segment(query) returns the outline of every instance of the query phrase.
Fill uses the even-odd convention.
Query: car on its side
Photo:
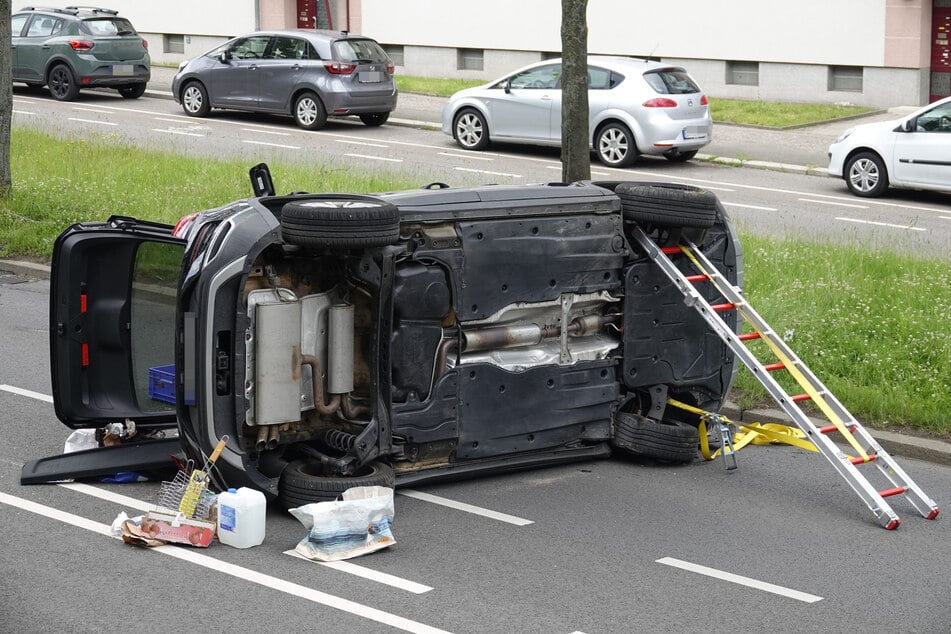
[[[849,190],[857,196],[874,197],[885,194],[889,188],[926,190],[951,193],[951,97],[947,97],[919,109],[900,119],[862,124],[848,128],[829,147],[829,175],[844,180]]]
[[[731,284],[742,284],[742,251],[728,214],[712,192],[679,184],[616,182],[450,188],[444,185],[380,194],[300,193],[277,195],[260,165],[251,171],[257,195],[183,218],[176,227],[127,217],[72,225],[57,239],[52,260],[50,334],[53,403],[59,420],[76,429],[134,420],[139,430],[176,425],[187,454],[199,464],[226,438],[213,472],[219,487],[254,486],[288,508],[334,498],[352,485],[394,485],[609,457],[615,451],[683,464],[697,457],[699,418],[683,419],[668,397],[713,411],[723,403],[738,365],[734,355],[652,258],[658,247],[695,243]],[[111,473],[123,451],[110,446],[93,456],[69,454],[54,457],[63,468],[45,475],[53,480],[82,474]],[[709,302],[719,296],[710,283],[701,290]],[[33,464],[23,468],[28,481],[39,481]],[[736,311],[722,315],[736,329]]]
[[[25,7],[11,16],[12,44],[12,80],[37,88],[46,85],[54,98],[63,101],[76,100],[81,88],[114,87],[123,98],[133,99],[142,96],[151,75],[151,69],[148,42],[137,33],[130,21],[111,9],[71,6],[64,8]]]
[[[609,167],[626,167],[642,155],[659,155],[676,162],[687,161],[712,140],[712,121],[707,97],[684,68],[641,59],[606,56],[589,56],[587,62],[589,113],[589,142],[599,160]],[[553,59],[532,64],[487,84],[462,90],[451,96],[442,111],[442,131],[451,136],[464,150],[483,150],[493,141],[558,147],[561,143],[562,96],[561,91],[562,60]]]
[[[307,130],[316,130],[325,126],[328,116],[343,117],[356,114],[366,126],[379,126],[385,123],[396,106],[398,93],[394,77],[394,64],[376,40],[342,31],[290,29],[250,33],[233,39],[195,58],[181,63],[172,83],[172,95],[189,116],[204,117],[214,108],[240,110],[292,116],[298,126]]]

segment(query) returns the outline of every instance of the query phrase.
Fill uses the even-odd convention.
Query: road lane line
[[[85,112],[103,114],[114,114],[114,112],[110,110],[98,109],[90,107],[73,107],[73,110],[79,112]]]
[[[669,557],[665,557],[655,561],[661,564],[708,576],[767,592],[783,596],[807,603],[822,601],[822,597],[746,577]]]
[[[289,145],[272,143],[268,142],[242,139],[242,143],[265,146],[271,147],[275,147],[285,149],[300,150],[302,147]]]
[[[459,171],[483,174],[497,176],[503,176],[515,178],[523,178],[523,176],[516,174],[507,173],[490,171],[459,167],[458,166],[453,168],[454,170]]]
[[[590,171],[590,174],[593,178],[594,176],[603,177],[610,177],[611,174],[604,172]],[[563,167],[559,165],[545,165],[546,169],[562,171]]]
[[[58,486],[93,497],[120,505],[143,511],[155,510],[159,506],[155,503],[151,503],[141,500],[95,487],[87,484],[79,483],[58,483]]]
[[[168,556],[274,590],[406,631],[421,634],[447,634],[446,631],[348,600],[250,569],[218,560],[190,549],[171,545],[149,547],[148,551]],[[111,534],[111,526],[90,520],[80,516],[0,492],[0,503],[11,506],[115,539],[122,539]]]
[[[79,118],[69,117],[68,120],[73,121],[94,124],[109,126],[117,126],[118,123],[95,120],[92,120]]]
[[[799,198],[798,201],[803,202],[828,205],[845,207],[861,209],[870,209],[867,205],[854,204],[822,200],[809,199],[805,198]]]
[[[0,390],[19,395],[24,396],[49,403],[53,403],[53,399],[52,396],[4,384],[0,386]]]
[[[489,518],[519,526],[524,526],[534,523],[533,521],[460,502],[418,491],[409,489],[398,489],[395,493],[408,497],[421,500]]]
[[[13,109],[12,112],[13,114],[26,115],[36,116],[37,114],[36,112],[26,111],[15,109]]]
[[[749,205],[731,202],[723,201],[723,204],[728,206],[742,208],[758,210],[767,211],[778,211],[777,208]]]
[[[184,131],[169,129],[152,129],[152,131],[163,133],[180,135],[196,137],[205,137],[204,134],[188,132]]]
[[[154,120],[159,121],[174,123],[178,124],[183,122],[181,118],[159,117],[153,117]]]
[[[906,230],[919,231],[923,232],[927,230],[924,228],[905,225],[864,220],[845,217],[836,217],[835,219],[837,220],[855,223],[894,228]]]
[[[326,562],[311,560],[292,549],[283,553],[308,562],[317,564],[356,576],[417,594],[422,594],[434,588],[392,575],[370,569],[345,561],[334,561]]]
[[[385,144],[373,143],[344,139],[335,139],[335,142],[361,146],[383,148],[389,148],[390,146]]]
[[[494,157],[478,156],[473,153],[467,154],[462,154],[447,152],[437,152],[438,155],[447,156],[447,157],[468,159],[492,162],[497,159]]]
[[[386,161],[389,162],[401,163],[404,161],[401,159],[396,159],[384,157],[373,156],[358,154],[351,153],[347,153],[346,156],[357,158],[362,158],[372,160]]]
[[[280,131],[246,127],[240,129],[241,131],[279,136],[289,137],[292,134],[285,132],[280,132]]]

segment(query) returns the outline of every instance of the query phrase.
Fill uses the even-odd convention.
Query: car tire
[[[617,168],[627,167],[635,162],[639,155],[634,136],[628,127],[622,123],[616,122],[608,122],[598,129],[595,136],[595,151],[599,161],[606,166]]]
[[[371,462],[352,476],[334,477],[322,475],[322,466],[319,461],[302,459],[289,463],[282,473],[279,481],[278,492],[278,500],[286,509],[295,508],[306,504],[335,500],[345,491],[353,487],[366,486],[382,486],[391,488],[395,487],[395,476],[392,467],[381,462]]]
[[[210,104],[207,91],[203,84],[197,81],[190,81],[184,85],[181,94],[181,102],[183,109],[187,115],[195,117],[205,117],[210,111]]]
[[[284,243],[310,248],[356,248],[392,245],[398,240],[400,223],[399,210],[395,205],[367,196],[342,196],[291,202],[284,205],[280,219]]]
[[[325,107],[318,96],[312,92],[304,92],[295,99],[292,114],[296,124],[301,128],[307,130],[319,130],[325,126],[327,119],[327,115]]]
[[[615,416],[615,430],[612,442],[613,446],[631,455],[650,458],[665,462],[684,463],[691,462],[696,456],[699,443],[699,433],[697,428],[679,421],[656,421],[633,413],[621,412]]]
[[[698,152],[697,150],[687,151],[676,151],[665,152],[664,157],[669,161],[679,163],[688,161],[694,158]]]
[[[711,192],[688,185],[661,183],[621,183],[616,186],[615,192],[622,202],[622,212],[625,220],[657,226],[678,227],[709,228],[715,224],[717,216],[717,197]]]
[[[852,193],[861,197],[876,197],[885,193],[888,188],[889,178],[883,161],[877,154],[869,152],[861,152],[849,158],[846,162],[844,172],[846,184]]]
[[[377,113],[366,113],[358,115],[360,119],[367,127],[377,127],[386,123],[390,115],[390,112],[379,112]]]
[[[480,112],[471,108],[467,108],[457,113],[453,120],[453,136],[459,146],[467,150],[477,151],[486,148],[489,144],[489,131],[486,120]]]
[[[142,96],[146,90],[146,83],[140,83],[130,84],[118,87],[118,91],[121,96],[126,99],[136,99]]]
[[[75,100],[79,93],[79,86],[70,68],[65,64],[57,64],[49,72],[47,83],[51,94],[56,100],[63,101],[71,101]]]

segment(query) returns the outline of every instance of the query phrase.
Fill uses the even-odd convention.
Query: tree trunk
[[[563,64],[561,81],[562,89],[561,138],[562,181],[569,182],[590,179],[590,162],[588,122],[589,116],[587,81],[587,27],[586,18],[587,0],[562,0],[562,14],[561,31]]]
[[[12,118],[12,52],[11,29],[11,5],[10,0],[0,0],[0,199],[7,199],[10,193],[12,186],[10,163],[10,141]]]

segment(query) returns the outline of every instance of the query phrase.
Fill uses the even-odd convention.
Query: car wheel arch
[[[613,124],[618,124],[622,125],[628,129],[632,135],[635,147],[639,153],[643,151],[638,145],[640,139],[644,138],[642,130],[636,123],[625,118],[614,116],[605,116],[596,122],[592,127],[592,132],[589,139],[592,150],[596,147],[598,137],[604,127]]]
[[[61,65],[67,66],[74,76],[78,77],[76,69],[68,58],[61,56],[54,56],[49,59],[44,71],[44,83],[48,83],[49,77],[51,72],[56,66]]]
[[[492,123],[492,118],[488,110],[480,103],[465,102],[454,109],[451,119],[451,122],[453,126],[453,138],[456,139],[455,123],[459,116],[468,111],[473,111],[480,115],[485,121],[487,126],[491,129]]]

